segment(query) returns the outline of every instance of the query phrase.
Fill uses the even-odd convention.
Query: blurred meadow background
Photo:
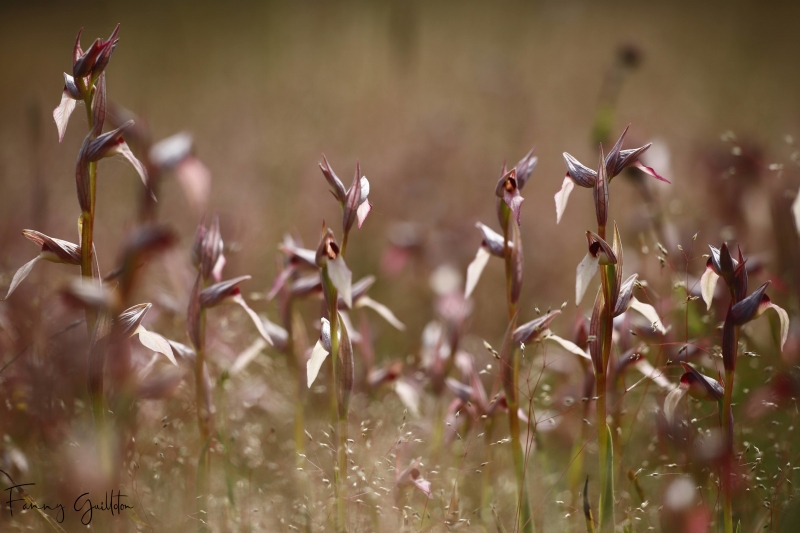
[[[725,310],[712,308],[705,335],[693,334],[689,322],[707,313],[700,300],[689,314],[674,285],[687,279],[692,287],[704,270],[708,244],[735,243],[762,268],[751,277],[751,288],[771,278],[770,295],[796,319],[800,292],[800,251],[791,208],[800,182],[800,32],[800,2],[454,2],[395,0],[384,2],[88,2],[4,1],[0,7],[0,44],[6,76],[0,90],[0,287],[7,287],[14,273],[35,251],[19,230],[28,228],[78,243],[74,164],[88,125],[79,107],[61,144],[53,121],[76,32],[83,27],[84,45],[121,23],[119,45],[107,70],[109,99],[143,117],[155,140],[186,130],[194,138],[194,153],[209,169],[213,180],[206,212],[218,212],[227,260],[226,277],[251,274],[241,291],[255,310],[279,323],[278,307],[264,298],[281,266],[278,245],[287,232],[315,250],[323,219],[339,233],[340,212],[317,166],[323,152],[347,187],[357,159],[370,182],[371,217],[349,237],[347,262],[355,278],[376,274],[370,297],[387,305],[407,327],[400,332],[371,314],[351,319],[368,323],[375,367],[402,360],[409,380],[418,375],[423,328],[437,316],[435,289],[464,274],[480,243],[479,220],[497,229],[494,188],[504,160],[511,166],[534,146],[539,162],[525,189],[521,226],[526,269],[519,309],[526,320],[568,302],[551,329],[570,339],[580,318],[591,313],[591,294],[574,306],[575,267],[585,254],[584,232],[596,226],[591,195],[579,187],[558,226],[553,199],[565,175],[564,150],[595,168],[601,139],[607,152],[628,123],[627,148],[654,142],[643,159],[673,184],[623,174],[615,183],[610,210],[626,245],[626,271],[647,279],[652,303],[672,328],[671,346],[651,348],[650,361],[676,382],[682,370],[665,366],[689,337],[702,336],[712,346]],[[212,461],[213,510],[206,519],[193,512],[194,470],[199,445],[193,410],[194,384],[191,372],[162,398],[140,401],[135,467],[128,465],[116,480],[135,497],[137,519],[99,517],[92,531],[190,531],[204,518],[213,531],[330,530],[330,458],[321,442],[328,426],[325,380],[307,396],[307,454],[319,468],[298,461],[294,443],[295,383],[285,357],[265,348],[244,375],[220,378],[258,335],[239,309],[215,310],[208,357],[219,423],[232,438]],[[29,349],[0,375],[0,449],[5,470],[33,483],[41,501],[67,500],[103,483],[92,478],[89,417],[85,385],[86,331],[82,327],[66,332],[56,344],[44,340],[83,316],[58,298],[59,288],[78,270],[41,263],[8,301],[0,303],[0,366]],[[481,515],[479,489],[485,447],[476,428],[430,453],[437,402],[420,377],[421,415],[408,414],[391,389],[355,393],[349,420],[364,472],[372,468],[387,489],[376,519],[378,497],[359,487],[350,495],[351,531],[498,530],[492,514]],[[794,531],[800,521],[794,489],[770,479],[780,471],[790,480],[800,447],[793,400],[751,418],[735,408],[745,427],[737,443],[761,437],[770,467],[739,494],[744,531]],[[664,392],[652,388],[629,402],[638,436],[624,440],[620,485],[631,497],[617,508],[644,509],[616,514],[635,531],[671,530],[658,510],[671,476],[681,471],[680,449],[651,441]],[[185,344],[185,305],[191,283],[188,254],[201,213],[191,208],[175,180],[167,178],[158,195],[159,220],[174,229],[180,241],[148,268],[147,281],[137,288],[138,301],[154,302],[147,326]],[[585,531],[582,506],[566,473],[584,416],[576,414],[536,444],[551,452],[531,461],[531,497],[539,531]],[[143,184],[122,160],[112,159],[100,163],[95,241],[102,273],[111,270],[134,220]],[[502,264],[491,260],[475,293],[463,344],[484,367],[493,360],[480,341],[499,347],[508,322]],[[800,333],[793,328],[783,354],[766,340],[758,347],[763,357],[742,362],[738,406],[779,372],[796,379]],[[418,492],[396,494],[394,441],[414,432],[397,464],[423,456],[422,474],[433,484],[431,504]],[[514,480],[508,456],[493,458],[493,501],[507,530],[514,531]],[[538,398],[548,409],[581,388],[582,372],[573,378],[563,372],[543,379],[554,398]],[[47,530],[35,513],[11,515],[3,504],[0,530]],[[318,331],[319,303],[301,305],[312,346]],[[640,501],[624,473],[640,470],[645,498]],[[713,427],[717,412],[703,405],[696,417]],[[462,510],[455,521],[449,515],[456,482]],[[73,513],[67,513],[67,531],[81,527]],[[766,322],[755,327],[755,338],[768,338]],[[507,437],[507,427],[497,423],[494,441]],[[713,510],[716,490],[707,490],[704,501]],[[356,428],[369,425],[370,448]],[[591,461],[584,471],[596,480]]]

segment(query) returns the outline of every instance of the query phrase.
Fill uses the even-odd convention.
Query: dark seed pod
[[[596,374],[604,374],[605,370],[602,359],[602,343],[601,343],[604,318],[604,309],[605,305],[602,290],[598,290],[592,313],[589,330],[589,336],[588,345],[594,368]]]
[[[729,315],[734,325],[739,326],[746,324],[758,316],[761,310],[762,304],[769,303],[769,299],[765,293],[766,289],[770,283],[770,280],[763,284],[750,295],[737,303],[729,310]]]
[[[594,199],[597,223],[600,228],[604,228],[608,220],[608,209],[609,199],[608,182],[606,168],[604,162],[602,146],[600,148],[600,160],[597,178],[594,184]]]
[[[730,307],[723,326],[723,332],[722,351],[724,367],[726,371],[733,372],[735,368],[738,348],[735,337],[735,328]]]

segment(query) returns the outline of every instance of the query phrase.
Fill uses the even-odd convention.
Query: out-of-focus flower
[[[59,239],[52,238],[37,231],[31,230],[23,230],[22,234],[28,239],[36,244],[40,247],[40,253],[31,260],[18,269],[13,278],[6,295],[0,301],[8,299],[19,285],[30,273],[35,265],[40,259],[52,262],[81,266],[81,257],[80,246],[70,242]]]

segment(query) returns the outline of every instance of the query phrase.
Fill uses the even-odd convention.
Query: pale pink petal
[[[431,492],[431,482],[422,478],[417,469],[413,469],[411,473],[412,483],[422,492],[430,499],[434,499]]]
[[[780,345],[782,351],[786,341],[788,337],[789,329],[789,317],[787,312],[782,308],[773,303],[770,302],[769,307],[776,311],[779,316],[780,320],[780,326],[781,334]]]
[[[266,296],[266,301],[271,301],[278,293],[281,289],[286,283],[289,278],[293,274],[295,270],[294,266],[290,264],[283,269],[276,278],[269,292]]]
[[[551,341],[556,343],[569,352],[589,360],[591,360],[591,356],[574,343],[568,340],[551,333],[550,333],[543,337],[545,341]]]
[[[146,330],[143,326],[139,325],[135,333],[139,335],[139,341],[147,348],[153,351],[165,355],[176,367],[178,365],[170,345],[168,341],[162,336],[154,332]]]
[[[340,254],[333,260],[328,260],[327,267],[328,276],[333,285],[338,291],[348,308],[352,307],[352,273],[346,265]]]
[[[468,267],[467,271],[464,298],[469,298],[474,290],[487,263],[492,254],[483,246],[480,246],[475,257]]]
[[[53,116],[58,129],[59,141],[62,143],[70,116],[74,110],[77,102],[69,96],[66,90],[62,94],[61,103],[53,110]]]
[[[652,380],[657,385],[663,389],[668,391],[673,389],[675,386],[664,376],[664,372],[653,367],[646,358],[641,358],[635,363],[635,367],[644,377]],[[630,391],[630,388],[626,389]]]
[[[242,296],[240,292],[232,297],[232,301],[242,307],[251,319],[261,336],[269,345],[273,345],[272,339],[267,332],[261,319],[254,310],[251,309]]]
[[[587,253],[583,260],[578,265],[576,273],[576,305],[579,305],[593,277],[598,270],[599,260],[599,255],[595,258],[591,253]]]
[[[554,199],[555,199],[557,219],[557,225],[560,221],[566,208],[569,196],[574,188],[575,184],[571,177],[567,174],[562,184],[562,188],[556,193]]]
[[[35,264],[40,258],[40,256],[35,256],[32,260],[28,262],[18,269],[13,278],[10,285],[7,293],[5,297],[0,300],[1,301],[8,299],[15,290],[19,285],[30,273],[32,269]]]
[[[229,370],[229,375],[234,376],[246,368],[263,350],[268,344],[261,338],[257,338],[252,344],[238,355],[234,363]]]
[[[792,204],[791,208],[794,220],[795,226],[796,231],[800,234],[800,193],[799,191],[796,197]]]
[[[175,171],[175,176],[182,188],[189,204],[198,212],[204,211],[208,201],[211,187],[211,174],[207,167],[198,159],[194,157],[187,157],[176,166]]]
[[[111,150],[110,149],[109,154],[114,154],[123,156],[134,168],[141,179],[145,187],[149,187],[148,182],[147,170],[144,166],[135,156],[125,141],[122,141]]]
[[[667,179],[659,175],[654,169],[643,164],[638,160],[632,165],[637,168],[663,182],[670,183]]]
[[[707,310],[709,310],[712,302],[717,282],[719,277],[712,268],[707,268],[702,276],[700,280],[701,290],[702,297],[707,306]]]
[[[654,307],[652,305],[644,303],[632,297],[631,301],[630,308],[636,311],[642,315],[648,320],[649,320],[653,328],[662,334],[666,334],[667,331]]]
[[[356,307],[368,307],[372,309],[393,326],[400,331],[405,331],[405,326],[393,313],[387,306],[376,301],[365,295],[355,301]]]
[[[419,408],[420,400],[420,392],[415,387],[404,380],[398,380],[394,382],[394,389],[401,401],[411,413],[413,416],[418,417],[420,414]]]
[[[322,342],[318,340],[314,347],[310,358],[307,363],[307,385],[309,389],[315,380],[324,361],[329,354],[322,344]]]
[[[363,224],[372,209],[372,204],[367,200],[362,202],[357,209],[357,215],[358,227],[360,230]]]
[[[669,393],[665,399],[664,406],[664,414],[671,425],[674,421],[674,414],[680,401],[686,394],[689,390],[679,387],[677,387]]]
[[[222,271],[226,263],[226,258],[221,252],[212,270],[212,277],[218,282],[220,282],[222,278]]]

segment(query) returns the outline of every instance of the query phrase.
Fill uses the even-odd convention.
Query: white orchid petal
[[[798,193],[791,207],[792,212],[794,219],[796,231],[800,234],[800,190]]]
[[[141,325],[139,325],[134,334],[138,334],[139,340],[145,347],[153,351],[165,355],[175,366],[179,366],[177,362],[169,342],[162,336],[154,332],[148,331]]]
[[[5,298],[0,299],[0,301],[7,300],[20,284],[31,272],[33,267],[42,256],[36,256],[17,270],[12,280]]]
[[[469,298],[473,292],[491,255],[489,251],[484,246],[480,246],[475,257],[468,267],[466,277],[465,292],[464,294],[465,298]]]
[[[569,176],[565,177],[560,190],[554,196],[556,206],[557,224],[559,223],[567,206],[569,196],[575,185],[574,181]]]
[[[367,307],[372,309],[376,312],[390,324],[397,329],[401,331],[405,331],[406,326],[399,320],[387,306],[376,301],[365,295],[356,300],[355,307]]]
[[[599,257],[594,257],[591,253],[587,253],[583,259],[579,264],[576,271],[576,306],[579,305],[591,281],[598,269],[599,263]]]
[[[646,304],[634,298],[632,298],[630,308],[636,311],[642,315],[652,324],[654,328],[662,334],[666,334],[667,331],[654,307],[648,304]]]
[[[261,338],[257,338],[255,341],[238,355],[234,363],[229,370],[229,374],[233,376],[239,373],[247,367],[263,350],[268,344]]]
[[[782,351],[786,341],[788,337],[790,323],[788,313],[782,308],[774,303],[770,303],[769,307],[773,309],[778,315],[780,319],[780,345]]]
[[[360,230],[364,222],[372,209],[372,204],[368,201],[370,200],[366,200],[361,203],[357,209],[357,219],[358,227]]]
[[[53,114],[54,120],[57,126],[59,138],[59,142],[62,142],[66,131],[70,116],[74,110],[76,105],[76,100],[72,99],[66,91],[64,91],[59,105],[54,109]]]
[[[394,389],[402,403],[406,406],[413,416],[417,417],[420,416],[419,407],[420,399],[420,395],[417,389],[405,381],[403,380],[398,380],[394,382]]]
[[[265,328],[261,319],[254,310],[250,308],[240,293],[232,297],[232,301],[242,307],[254,324],[262,338],[271,346],[273,345],[272,340]]]
[[[635,368],[646,377],[650,379],[660,387],[665,390],[671,390],[676,386],[665,378],[663,372],[654,368],[646,359],[642,358],[634,364]]]
[[[149,187],[148,182],[147,170],[142,163],[138,160],[130,149],[126,142],[123,141],[110,152],[112,153],[123,156],[133,167],[136,171],[146,188]],[[155,199],[154,194],[153,197]]]
[[[591,356],[574,343],[566,339],[560,337],[554,334],[550,334],[543,338],[546,341],[552,341],[556,343],[569,352],[589,360],[591,360]]]
[[[352,307],[352,273],[346,265],[343,258],[339,255],[334,259],[328,261],[327,268],[328,276],[332,284],[337,290],[348,308]]]
[[[309,389],[317,377],[322,365],[329,353],[323,346],[321,341],[318,340],[314,347],[310,358],[307,363],[307,385]]]
[[[194,157],[187,157],[175,167],[175,176],[182,189],[189,204],[198,212],[203,212],[208,202],[211,188],[211,174],[208,168],[198,159]]]
[[[670,392],[665,399],[664,406],[664,414],[671,425],[674,421],[674,413],[680,401],[686,394],[688,390],[678,387]]]
[[[707,306],[708,311],[710,309],[715,291],[716,286],[719,276],[711,268],[707,268],[700,279],[701,291],[702,297]]]

